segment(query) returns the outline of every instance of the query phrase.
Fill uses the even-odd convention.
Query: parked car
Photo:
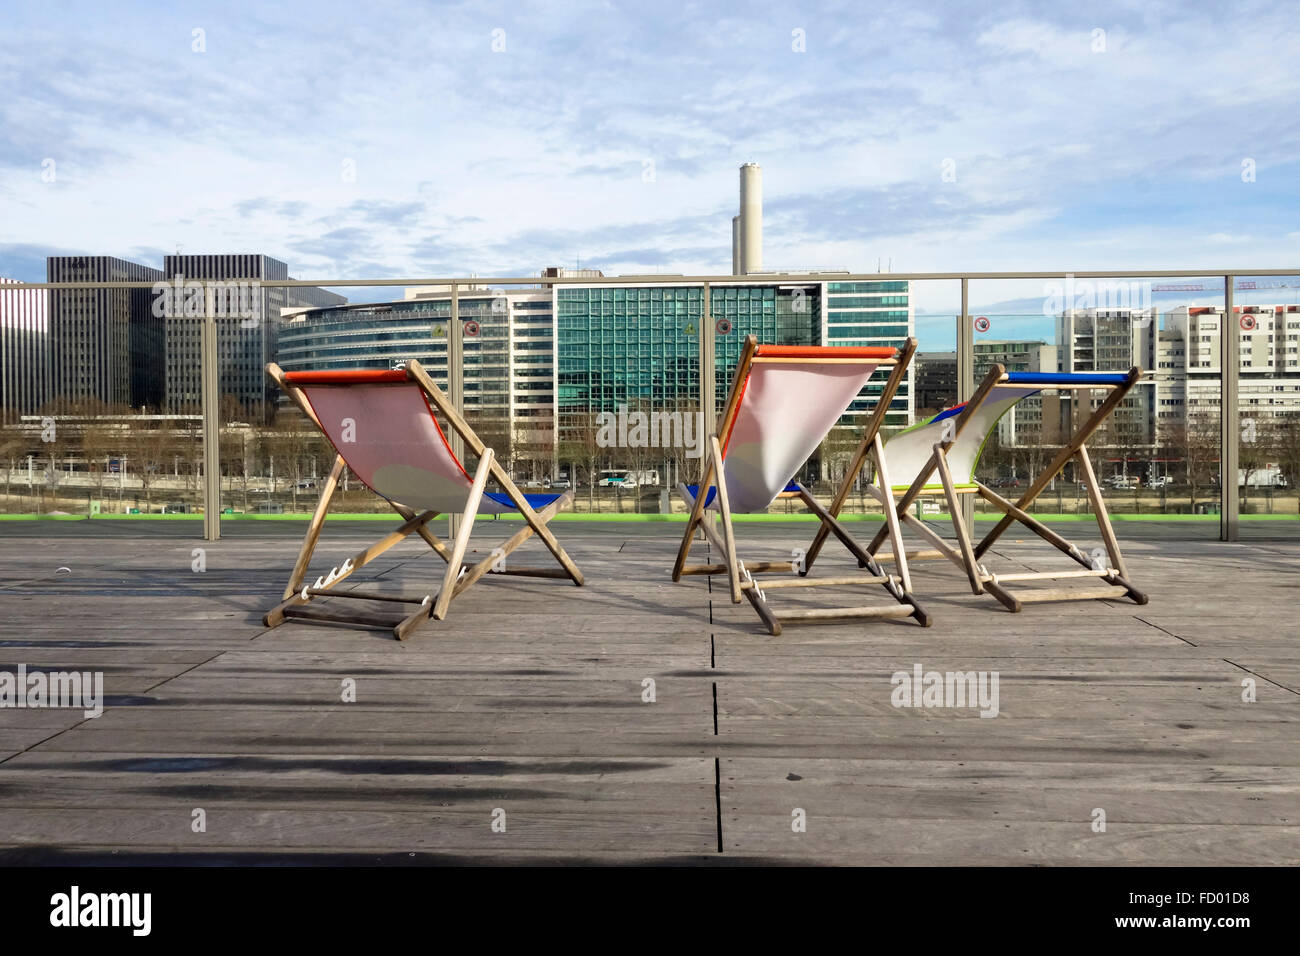
[[[993,479],[989,482],[989,487],[1020,487],[1024,483],[1021,479],[1015,476],[1000,476]]]
[[[317,488],[317,483],[315,479],[303,479],[297,482],[297,486],[298,490],[308,490]]]
[[[1158,476],[1148,480],[1147,487],[1153,490],[1162,490],[1171,486],[1172,482],[1169,476]]]
[[[567,490],[572,488],[573,486],[569,479],[566,477],[561,477],[550,481],[550,488],[552,489]]]
[[[539,479],[529,479],[524,484],[525,489],[542,489],[548,487],[549,483]]]
[[[1104,481],[1116,490],[1131,490],[1139,487],[1139,482],[1137,478],[1121,475],[1112,475]]]

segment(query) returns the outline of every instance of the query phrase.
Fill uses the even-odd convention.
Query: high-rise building
[[[166,405],[172,413],[200,404],[202,383],[201,347],[202,309],[187,308],[184,282],[217,279],[224,283],[214,306],[217,327],[219,394],[232,397],[250,418],[265,422],[272,388],[264,373],[266,364],[275,357],[281,312],[286,308],[337,307],[347,303],[344,297],[313,287],[266,287],[261,282],[290,278],[286,263],[262,254],[234,254],[226,255],[168,255],[164,261],[164,279],[172,288],[166,291],[170,314],[166,319]]]
[[[1105,308],[1067,309],[1057,320],[1058,370],[1066,372],[1123,372],[1136,365],[1149,372],[1155,366],[1157,350],[1157,315],[1154,307],[1143,309]],[[1101,429],[1094,444],[1122,450],[1148,448],[1156,443],[1156,378],[1148,373],[1130,392]],[[1061,404],[1076,427],[1102,400],[1096,391],[1071,392],[1071,402]]]
[[[704,317],[701,285],[640,285],[630,276],[627,285],[565,285],[556,287],[556,415],[561,443],[579,442],[591,430],[593,417],[603,412],[616,412],[620,406],[665,412],[699,407],[699,334]],[[719,408],[724,401],[746,335],[756,335],[762,343],[818,345],[821,337],[821,283],[802,285],[763,282],[757,278],[744,284],[715,283],[710,286],[710,313],[715,333],[714,395]]]
[[[934,414],[956,404],[959,396],[956,367],[957,359],[955,350],[938,352],[918,352],[914,357],[914,402],[917,417]]]
[[[1039,340],[981,340],[974,341],[974,383],[979,384],[995,364],[1001,364],[1007,372],[1058,372],[1058,347]],[[1028,397],[1009,410],[998,423],[999,441],[1005,445],[1041,444],[1055,440],[1060,436],[1059,395],[1046,397],[1040,394]]]
[[[36,413],[49,399],[48,290],[25,290],[5,289],[4,284],[19,281],[0,278],[0,421],[9,421],[20,415]]]
[[[914,314],[910,299],[910,286],[907,280],[883,279],[879,280],[844,282],[831,281],[824,284],[825,319],[823,344],[835,346],[886,346],[901,347],[914,330]],[[884,427],[890,429],[904,428],[913,421],[913,388],[915,368],[909,367],[906,379],[900,386],[886,415]],[[883,387],[883,380],[868,385],[850,407],[842,423],[861,426],[866,419]]]
[[[49,309],[50,398],[61,406],[88,401],[157,409],[163,401],[165,386],[164,338],[163,318],[153,315],[151,290],[141,289],[94,289],[50,290]],[[47,258],[47,282],[155,282],[163,276],[160,271],[140,264],[107,256],[69,256]]]

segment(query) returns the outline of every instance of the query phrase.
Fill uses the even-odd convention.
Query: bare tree
[[[578,467],[582,468],[588,492],[588,511],[595,511],[595,486],[598,480],[600,465],[605,459],[607,452],[599,443],[597,417],[593,412],[581,412],[568,417],[560,434],[559,453],[562,459],[570,462],[573,469],[573,479],[575,483],[579,480]]]
[[[158,422],[151,422],[149,427],[140,427],[144,423],[139,424],[133,429],[130,442],[131,456],[135,459],[145,500],[145,512],[151,511],[153,489],[162,472],[162,464],[171,448],[169,431]]]
[[[1278,417],[1271,432],[1272,444],[1281,475],[1293,493],[1300,495],[1300,412],[1291,412]],[[1300,497],[1296,504],[1300,511]]]

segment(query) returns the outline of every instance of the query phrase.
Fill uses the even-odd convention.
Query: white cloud
[[[55,27],[38,14],[13,14],[0,41],[0,70],[9,91],[0,105],[0,245],[15,243],[114,252],[181,245],[191,251],[264,250],[306,275],[382,262],[407,274],[439,266],[465,274],[645,252],[629,269],[668,263],[682,271],[725,270],[740,161],[762,162],[770,210],[786,199],[806,208],[794,231],[767,230],[767,262],[862,269],[892,255],[895,269],[1086,267],[1102,252],[1107,266],[1137,262],[1172,267],[1203,260],[1205,246],[1233,245],[1267,265],[1290,266],[1266,240],[1298,200],[1294,159],[1300,146],[1300,33],[1285,9],[1240,8],[1251,30],[1228,30],[1195,4],[1162,7],[1158,23],[1120,4],[1080,17],[1049,12],[1009,20],[963,8],[922,14],[901,2],[865,13],[837,4],[812,4],[798,14],[760,2],[743,17],[722,17],[693,6],[666,20],[653,10],[604,4],[389,7],[375,18],[329,2],[281,9],[236,4],[206,24],[208,53],[190,52],[193,12],[155,13],[143,39],[130,17],[99,13]],[[1260,180],[1247,188],[1238,181],[1243,154],[1259,160]],[[1092,19],[1107,30],[1107,53],[1091,53]],[[790,51],[790,29],[807,29],[808,53]],[[42,183],[40,161],[58,160],[58,181]],[[388,221],[365,211],[404,207],[423,205]],[[491,53],[491,30],[506,30],[506,53]],[[941,182],[941,163],[954,161],[956,182]],[[343,160],[355,161],[355,183],[341,177]],[[906,199],[894,206],[874,200],[883,191]]]

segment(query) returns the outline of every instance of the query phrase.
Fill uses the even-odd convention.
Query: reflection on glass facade
[[[616,411],[619,405],[667,410],[697,407],[699,391],[699,332],[703,309],[702,287],[594,287],[562,286],[556,292],[557,407],[561,442],[582,442],[595,414]],[[710,310],[716,330],[715,396],[719,408],[724,402],[745,336],[752,334],[768,344],[819,344],[821,319],[819,284],[803,287],[768,285],[720,286],[710,287]]]
[[[909,283],[906,279],[826,283],[826,344],[837,346],[878,346],[901,347],[913,328]],[[914,367],[909,367],[907,378],[900,386],[892,402],[884,424],[887,429],[903,428],[912,422]],[[841,421],[843,425],[863,426],[883,388],[884,376],[877,376],[877,381],[867,385]]]

